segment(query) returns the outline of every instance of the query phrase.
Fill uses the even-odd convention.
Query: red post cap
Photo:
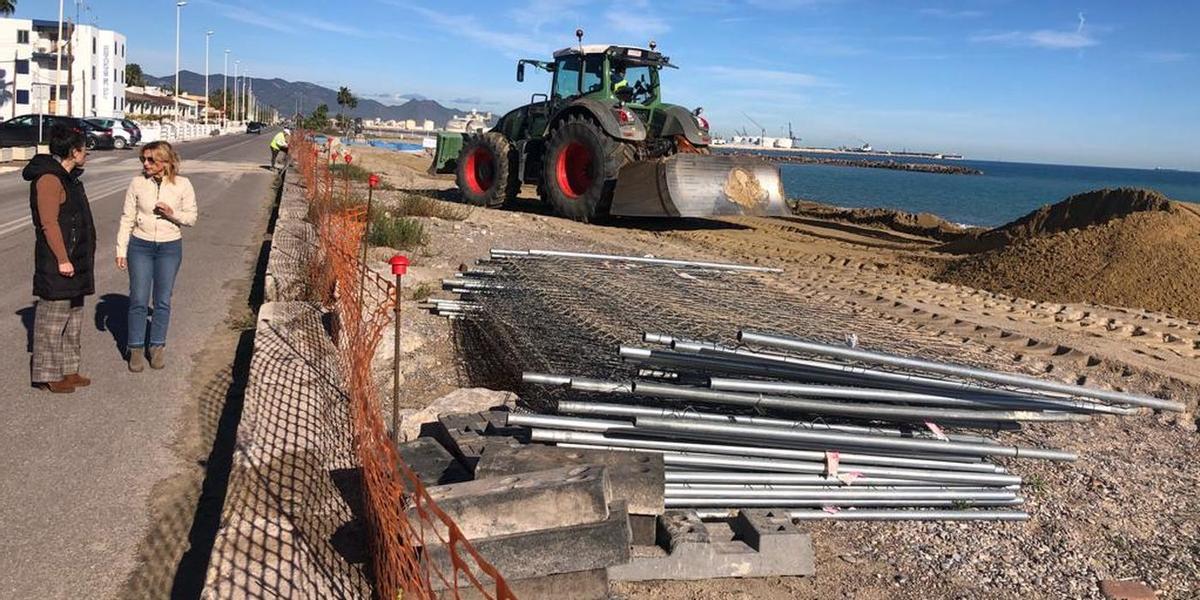
[[[394,275],[404,275],[409,265],[409,261],[408,258],[402,255],[394,255],[389,261]]]
[[[377,174],[371,173],[368,177],[368,184],[370,188],[374,188],[378,187],[380,179]]]

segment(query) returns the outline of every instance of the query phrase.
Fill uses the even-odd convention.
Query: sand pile
[[[968,228],[950,222],[930,213],[910,213],[896,210],[880,208],[844,208],[808,201],[799,201],[792,209],[797,216],[844,222],[860,225],[882,227],[896,231],[929,238],[945,242],[953,242],[971,234],[982,234],[985,230],[977,228]]]
[[[1120,189],[1089,192],[1041,209],[1000,228],[950,244],[959,252],[975,252],[949,264],[937,279],[1039,300],[1062,302],[1090,302],[1163,311],[1182,317],[1200,320],[1200,208],[1190,204],[1174,202],[1153,191]]]
[[[1137,212],[1166,211],[1172,202],[1161,194],[1152,190],[1125,188],[1092,191],[1072,196],[1061,202],[1043,207],[1005,225],[986,231],[977,230],[975,235],[967,236],[945,246],[942,250],[958,253],[975,253],[999,248],[1020,240],[1099,225]]]

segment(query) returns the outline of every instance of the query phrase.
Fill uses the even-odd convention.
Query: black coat
[[[36,236],[33,284],[33,295],[48,300],[61,300],[94,294],[94,261],[96,245],[96,232],[88,200],[82,183],[79,179],[82,169],[67,173],[60,162],[49,154],[39,154],[33,158],[23,171],[23,178],[30,182],[30,206]],[[44,174],[52,174],[59,178],[66,192],[66,201],[60,205],[58,220],[69,259],[75,268],[75,276],[67,278],[59,274],[58,261],[51,250],[41,226],[36,195],[36,180]]]

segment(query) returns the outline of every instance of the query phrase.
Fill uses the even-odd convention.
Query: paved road
[[[228,281],[248,277],[261,235],[262,215],[269,198],[270,173],[262,168],[268,156],[267,136],[234,135],[179,144],[184,172],[194,183],[200,212],[197,226],[185,232],[185,259],[176,287],[166,370],[129,374],[116,347],[126,321],[128,278],[113,265],[116,227],[128,181],[139,169],[134,151],[94,152],[83,175],[100,238],[97,254],[97,295],[87,298],[83,336],[83,372],[93,378],[93,385],[70,395],[54,395],[29,387],[27,332],[32,320],[31,276],[34,234],[29,220],[28,185],[17,172],[0,174],[0,282],[0,389],[4,389],[0,407],[0,598],[44,598],[113,597],[135,565],[137,547],[148,527],[147,504],[153,485],[181,467],[171,450],[189,394],[193,356],[226,317],[233,290]]]

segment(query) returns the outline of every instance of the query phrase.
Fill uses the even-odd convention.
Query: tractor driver
[[[626,79],[626,71],[624,65],[617,64],[613,66],[610,80],[612,83],[612,91],[614,95],[623,99],[627,98],[632,99],[632,92]]]

